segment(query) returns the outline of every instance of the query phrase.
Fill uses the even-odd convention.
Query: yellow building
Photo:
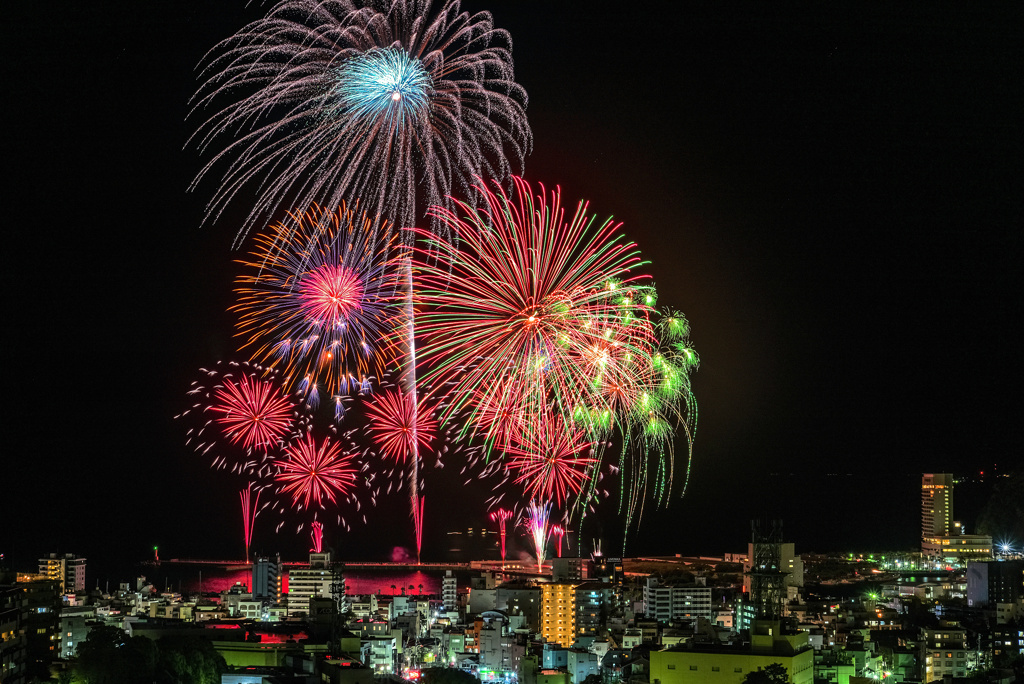
[[[556,643],[566,648],[570,648],[576,639],[575,618],[576,613],[575,590],[576,584],[570,583],[555,583],[542,585],[541,606],[541,634],[548,643]]]
[[[813,684],[813,651],[809,642],[809,634],[805,632],[787,633],[782,630],[779,622],[756,621],[751,630],[751,645],[742,647],[725,645],[697,644],[650,653],[650,684],[740,684],[749,673],[776,663],[786,668],[789,684]]]

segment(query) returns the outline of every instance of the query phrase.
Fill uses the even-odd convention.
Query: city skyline
[[[920,536],[920,516],[914,504],[921,473],[1007,469],[1019,440],[1012,392],[1018,364],[1008,328],[1018,307],[1021,135],[1008,102],[1022,64],[1006,17],[958,8],[882,10],[847,18],[838,9],[754,8],[731,4],[686,7],[656,29],[615,11],[577,14],[568,8],[518,2],[515,7],[473,2],[512,34],[517,79],[531,96],[527,114],[536,139],[525,168],[528,180],[560,185],[565,197],[588,199],[598,216],[614,215],[648,260],[663,302],[686,313],[702,363],[692,380],[700,409],[690,490],[666,510],[649,511],[629,547],[644,553],[686,551],[747,537],[750,517],[779,512],[802,548],[872,533],[863,528],[890,524],[884,503],[903,497],[895,480],[905,476],[910,504],[897,504],[910,545]],[[213,14],[199,3],[173,12],[109,4],[68,9],[51,27],[60,38],[41,48],[33,15],[12,19],[15,59],[7,66],[24,101],[8,153],[20,175],[13,183],[14,265],[6,272],[12,351],[4,374],[13,402],[2,515],[18,524],[0,543],[13,558],[65,550],[89,556],[110,548],[141,559],[155,543],[186,556],[208,547],[241,549],[237,489],[190,452],[173,417],[187,406],[185,393],[198,368],[238,357],[228,306],[237,273],[230,214],[216,225],[199,228],[205,196],[184,191],[200,160],[183,146],[192,128],[183,120],[204,52],[266,9],[241,3]],[[392,547],[412,548],[405,501],[397,495],[373,508],[368,524],[330,541],[380,555]],[[772,473],[804,473],[822,489],[830,472],[877,480],[881,489],[837,502],[838,492],[794,491],[806,501],[781,501],[758,481]],[[583,534],[621,544],[614,511]],[[426,517],[436,536],[457,524],[429,502]],[[269,520],[253,541],[267,552],[279,550]],[[279,547],[297,554],[308,541],[308,527],[295,539],[282,532]],[[477,528],[491,523],[481,502],[467,501]]]

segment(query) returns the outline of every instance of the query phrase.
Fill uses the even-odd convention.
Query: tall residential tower
[[[939,556],[941,549],[941,538],[953,534],[953,475],[946,473],[924,473],[922,479],[921,499],[922,503],[922,555],[929,557]]]

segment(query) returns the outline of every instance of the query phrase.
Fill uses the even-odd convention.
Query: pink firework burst
[[[337,495],[347,493],[353,489],[357,481],[358,468],[353,457],[343,453],[339,445],[326,437],[318,447],[312,435],[308,434],[288,447],[286,458],[277,463],[278,471],[274,479],[280,486],[281,493],[290,495],[295,506],[308,509],[312,503],[323,507],[326,501],[335,503]]]
[[[357,273],[342,264],[322,264],[304,275],[298,286],[301,309],[307,317],[324,321],[326,327],[334,327],[348,318],[361,304],[364,288]]]
[[[247,448],[264,448],[277,444],[292,429],[294,404],[274,383],[248,375],[242,375],[238,380],[226,379],[213,393],[214,402],[208,409],[218,416],[214,419],[222,428],[232,443],[242,445]]]
[[[537,423],[525,426],[507,443],[501,446],[507,457],[505,465],[508,470],[516,475],[515,483],[523,485],[529,497],[562,504],[571,496],[579,495],[585,486],[595,475],[600,460],[587,455],[594,444],[588,440],[581,428],[565,421],[558,415],[549,411],[541,414]]]
[[[399,389],[386,391],[374,397],[368,404],[366,410],[369,421],[367,429],[371,438],[384,456],[399,461],[411,458],[418,453],[419,448],[428,449],[438,430],[438,423],[433,416],[433,411],[421,401],[415,402],[411,396]]]

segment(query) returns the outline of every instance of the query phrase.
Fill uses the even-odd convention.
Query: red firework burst
[[[233,444],[240,444],[247,448],[264,448],[277,444],[291,429],[293,422],[294,403],[273,383],[248,375],[242,375],[237,382],[227,378],[213,393],[214,403],[209,407],[210,411],[218,415],[215,419]]]
[[[281,485],[280,492],[291,495],[294,506],[308,508],[311,502],[322,507],[325,501],[336,502],[337,495],[351,491],[356,483],[358,470],[354,457],[343,453],[339,445],[328,438],[318,447],[312,435],[307,434],[305,438],[298,440],[287,448],[287,457],[279,462],[275,480]]]
[[[571,495],[579,495],[585,484],[594,476],[599,460],[583,454],[593,446],[580,427],[566,423],[559,415],[547,412],[542,414],[537,424],[527,426],[502,448],[507,457],[506,468],[516,474],[515,484],[523,484],[529,497],[561,504]]]
[[[413,398],[400,390],[389,390],[377,396],[367,405],[368,427],[369,434],[384,456],[400,461],[405,460],[420,447],[428,448],[437,434],[438,424],[433,416],[433,412],[422,402],[414,402]]]
[[[302,310],[308,318],[322,320],[327,327],[334,327],[348,318],[351,313],[361,305],[364,288],[357,273],[344,265],[334,264],[323,264],[306,274],[299,284],[299,296]]]

